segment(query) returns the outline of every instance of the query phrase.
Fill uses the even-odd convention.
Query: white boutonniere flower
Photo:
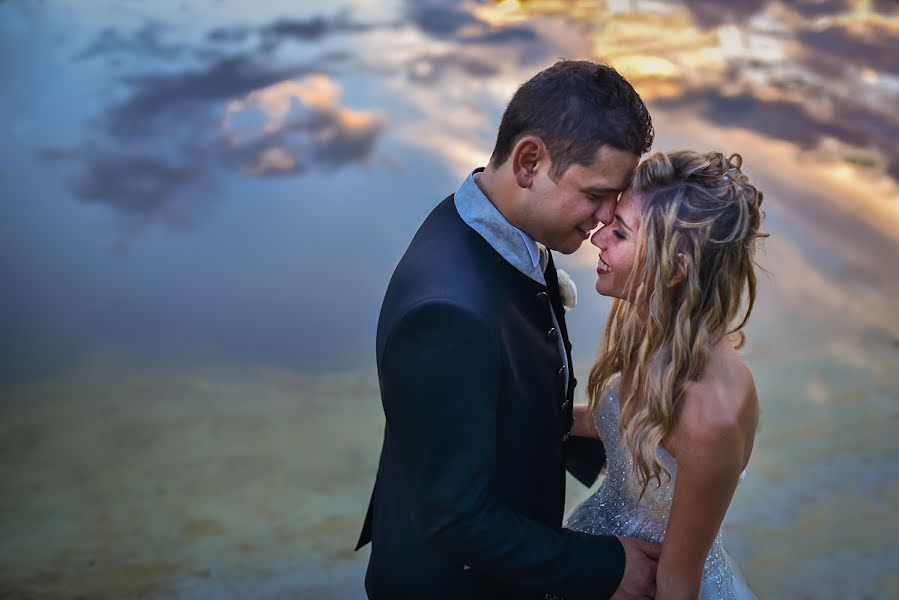
[[[559,286],[560,294],[563,306],[566,312],[574,308],[577,302],[577,289],[575,284],[568,273],[561,269],[557,269],[557,275]]]

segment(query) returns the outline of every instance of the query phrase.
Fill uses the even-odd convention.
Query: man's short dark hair
[[[613,67],[588,61],[561,60],[535,75],[518,89],[503,114],[490,164],[496,167],[508,160],[515,145],[523,136],[532,135],[539,137],[547,148],[552,164],[550,175],[556,182],[572,164],[591,165],[600,146],[608,145],[640,156],[651,147],[654,134],[650,115],[641,98],[630,84]]]

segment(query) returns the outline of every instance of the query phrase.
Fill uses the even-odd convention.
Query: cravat
[[[536,242],[537,247],[539,255],[539,265],[540,273],[544,273],[547,267],[549,260],[549,251],[542,243]]]

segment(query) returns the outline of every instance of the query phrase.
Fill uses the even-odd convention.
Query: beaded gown
[[[632,456],[628,447],[619,437],[620,405],[618,394],[619,375],[616,375],[608,384],[594,412],[596,426],[607,452],[607,472],[604,480],[596,493],[574,509],[563,525],[567,528],[595,535],[618,535],[637,538],[656,543],[663,541],[671,508],[676,477],[676,459],[662,448],[658,448],[658,457],[671,475],[670,482],[663,472],[661,487],[651,482],[638,504],[641,488],[632,469]],[[721,530],[716,536],[705,564],[699,600],[756,600],[736,566],[723,547]],[[740,477],[741,483],[745,472]]]

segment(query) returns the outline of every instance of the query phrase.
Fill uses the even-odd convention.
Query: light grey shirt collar
[[[532,239],[528,234],[511,224],[484,194],[476,183],[476,179],[483,169],[476,169],[464,180],[456,192],[454,198],[456,208],[463,221],[482,236],[504,259],[522,273],[542,285],[546,285],[544,274],[549,258],[549,252],[546,247]]]
[[[544,273],[549,261],[549,249],[532,239],[529,235],[512,225],[483,193],[476,183],[476,178],[483,169],[475,169],[463,182],[455,193],[454,200],[456,208],[463,221],[483,237],[502,257],[519,271],[541,285],[546,285]],[[567,395],[570,368],[562,336],[556,335],[557,345],[563,367],[562,393]],[[549,310],[555,331],[559,331],[559,323],[554,310],[550,306]]]

